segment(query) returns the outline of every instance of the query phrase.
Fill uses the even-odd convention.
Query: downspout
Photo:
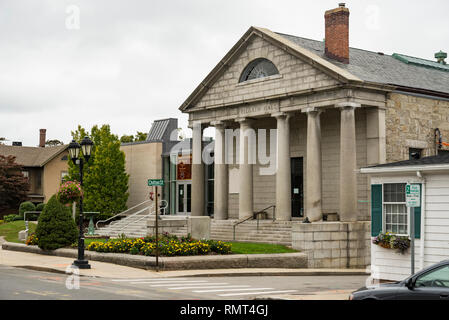
[[[423,174],[419,171],[415,172],[420,179],[421,179],[422,185],[421,206],[421,227],[420,248],[420,270],[424,269],[424,262],[425,240],[425,229],[426,207],[426,179],[421,175]]]

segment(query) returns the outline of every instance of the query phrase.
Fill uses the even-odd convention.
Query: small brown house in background
[[[58,191],[62,179],[68,172],[68,145],[63,145],[51,147],[45,147],[45,129],[40,129],[40,139],[39,147],[27,147],[21,146],[21,143],[15,143],[11,146],[4,145],[0,145],[0,154],[6,156],[11,155],[17,158],[15,162],[23,166],[23,175],[28,178],[30,183],[29,200],[35,203],[47,202],[49,198]]]

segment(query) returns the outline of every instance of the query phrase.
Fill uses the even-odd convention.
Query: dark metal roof
[[[152,126],[147,136],[147,140],[145,141],[150,141],[154,142],[156,141],[160,142],[161,141],[166,142],[170,141],[170,135],[173,130],[177,129],[177,119],[173,118],[169,118],[167,119],[163,119],[154,121]]]
[[[383,84],[394,85],[403,87],[414,88],[445,93],[449,95],[449,72],[437,69],[404,62],[397,59],[390,55],[354,48],[350,48],[350,55],[349,64],[344,64],[329,58],[324,53],[324,42],[279,33],[277,34],[312,52],[324,59],[343,69],[365,81]],[[418,60],[432,62],[428,60],[414,58]]]
[[[419,159],[407,160],[396,162],[368,167],[369,168],[377,168],[396,167],[417,166],[428,165],[432,165],[449,164],[449,152],[445,152],[436,156],[432,156],[426,157]]]

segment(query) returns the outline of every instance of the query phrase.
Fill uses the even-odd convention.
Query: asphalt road
[[[111,279],[88,277],[77,277],[69,275],[44,272],[4,266],[0,266],[0,300],[18,299],[23,300],[134,300],[142,299],[148,300],[188,300],[192,299],[207,300],[224,300],[255,299],[286,294],[291,295],[303,295],[334,291],[356,289],[365,285],[366,276],[274,276],[202,277],[166,278],[160,279],[151,278],[143,279]]]

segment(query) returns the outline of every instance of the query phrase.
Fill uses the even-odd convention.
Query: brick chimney
[[[46,139],[46,129],[40,129],[40,134],[39,147],[45,147]]]
[[[325,14],[325,55],[330,58],[346,64],[349,64],[349,9],[345,7],[345,3],[340,3],[338,8],[326,11]]]

